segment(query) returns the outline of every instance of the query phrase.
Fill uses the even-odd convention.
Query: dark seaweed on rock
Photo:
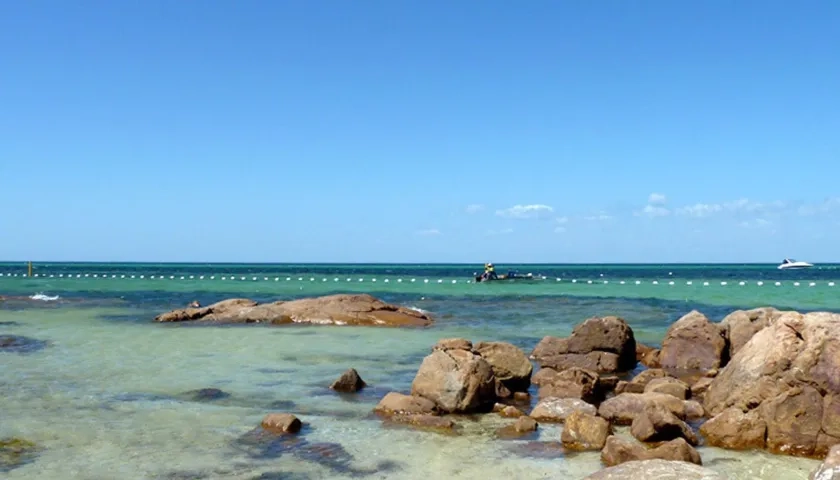
[[[28,337],[13,335],[0,335],[0,352],[7,352],[25,354],[42,350],[49,345],[49,342]]]

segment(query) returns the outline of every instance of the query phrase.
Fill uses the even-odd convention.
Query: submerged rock
[[[516,422],[501,428],[496,432],[497,437],[504,439],[514,439],[523,437],[531,434],[537,431],[538,427],[538,423],[534,419],[527,416],[524,416],[517,418]]]
[[[363,389],[366,385],[355,369],[351,368],[344,372],[336,381],[331,384],[330,388],[338,392],[347,393],[354,393]]]
[[[194,390],[183,393],[180,397],[181,397],[189,401],[202,402],[214,401],[228,398],[232,395],[218,388],[204,388],[202,389]]]
[[[34,460],[40,450],[36,444],[27,440],[18,438],[5,438],[0,440],[0,472],[8,472],[14,469],[22,466]]]
[[[0,335],[0,352],[27,353],[38,351],[48,346],[48,342],[23,336],[11,335]]]
[[[706,468],[682,461],[673,461],[656,459],[631,461],[599,471],[586,477],[582,480],[620,480],[633,479],[678,480],[725,480],[726,477]]]
[[[203,322],[213,324],[235,323],[302,324],[401,327],[424,327],[433,324],[433,319],[425,313],[411,309],[385,303],[369,295],[363,294],[356,295],[339,294],[327,296],[261,304],[249,299],[231,299],[216,303],[207,307],[179,309],[159,315],[155,318],[155,322]]]

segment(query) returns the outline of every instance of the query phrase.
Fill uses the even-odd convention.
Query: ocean
[[[567,336],[576,324],[591,316],[618,315],[630,322],[638,341],[657,346],[671,323],[695,308],[717,322],[734,309],[770,306],[787,309],[840,311],[840,265],[821,265],[805,270],[782,271],[771,265],[497,265],[497,272],[531,273],[539,279],[528,283],[484,284],[472,281],[483,265],[377,265],[301,264],[295,265],[34,263],[31,278],[24,263],[0,263],[0,333],[33,339],[14,351],[0,350],[0,438],[20,437],[39,445],[37,456],[0,474],[3,478],[52,479],[255,479],[558,478],[579,479],[601,468],[598,452],[565,454],[556,447],[562,426],[543,424],[534,436],[516,440],[496,438],[495,430],[511,421],[492,415],[464,420],[465,434],[454,436],[384,425],[370,410],[389,391],[408,392],[416,369],[437,339],[449,337],[512,342],[528,353],[544,335]],[[153,316],[196,300],[205,305],[234,296],[264,301],[356,292],[370,293],[382,300],[429,311],[437,323],[426,329],[387,329],[327,326],[256,326],[195,327],[152,323]],[[758,452],[732,452],[704,446],[698,449],[706,466],[733,479],[803,479],[819,462]],[[292,412],[306,423],[302,445],[286,448],[261,445],[248,435],[271,412]],[[353,367],[370,386],[357,395],[338,395],[327,386],[345,370]],[[224,392],[206,399],[196,391],[212,388]]]

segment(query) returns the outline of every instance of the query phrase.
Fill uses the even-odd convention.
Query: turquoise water
[[[22,436],[44,447],[34,461],[4,474],[9,478],[220,478],[229,479],[278,478],[581,478],[600,468],[598,452],[563,456],[546,443],[558,441],[561,427],[544,425],[533,439],[497,440],[494,430],[510,421],[491,415],[464,423],[466,434],[455,437],[385,426],[369,412],[388,390],[407,391],[417,368],[436,340],[445,337],[511,341],[528,352],[544,335],[567,335],[575,324],[592,315],[618,314],[627,319],[641,341],[657,344],[670,323],[695,307],[717,321],[732,309],[767,305],[804,310],[840,310],[840,272],[834,265],[805,271],[777,271],[774,265],[722,266],[676,265],[515,266],[518,271],[547,277],[533,284],[468,284],[477,265],[227,265],[35,264],[36,277],[27,277],[25,264],[0,264],[0,294],[8,298],[0,304],[0,332],[45,341],[25,353],[0,352],[0,437]],[[389,301],[427,310],[438,318],[435,327],[419,330],[300,326],[188,327],[151,323],[156,314],[196,299],[205,304],[234,295],[269,300],[345,292],[367,292]],[[816,465],[814,461],[756,453],[739,453],[704,447],[699,450],[707,466],[735,478],[801,479]],[[293,412],[308,424],[304,444],[284,451],[264,451],[241,440],[267,413],[277,411]],[[355,398],[336,395],[326,387],[348,367],[355,367],[371,387]],[[186,392],[204,388],[219,388],[230,396],[209,402],[193,398]]]

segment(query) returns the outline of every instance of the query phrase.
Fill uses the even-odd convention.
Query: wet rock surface
[[[287,324],[340,325],[393,327],[425,327],[433,324],[433,319],[428,314],[404,307],[388,304],[369,295],[363,294],[351,295],[343,294],[261,304],[252,300],[239,298],[221,301],[206,307],[192,307],[170,311],[156,316],[154,322],[191,322],[215,324],[241,323],[239,324],[258,323],[278,325]]]

